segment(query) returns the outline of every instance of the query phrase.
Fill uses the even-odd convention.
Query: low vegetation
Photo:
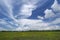
[[[60,31],[29,31],[24,32],[22,31],[20,32],[14,31],[15,32],[11,31],[13,32],[9,31],[8,32],[6,31],[1,31],[0,34],[0,40],[60,40]]]

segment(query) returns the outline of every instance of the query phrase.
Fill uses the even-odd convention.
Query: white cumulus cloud
[[[55,0],[54,4],[50,7],[53,9],[46,9],[44,13],[45,13],[45,18],[39,16],[37,17],[41,19],[40,20],[36,20],[28,19],[15,19],[13,15],[12,9],[12,5],[10,5],[11,3],[10,2],[12,1],[8,1],[6,0],[2,2],[6,3],[4,4],[8,9],[8,11],[9,15],[7,16],[11,16],[9,17],[13,19],[13,20],[9,22],[4,20],[0,19],[0,30],[4,29],[5,31],[5,29],[1,27],[6,27],[11,28],[11,30],[21,31],[34,30],[53,30],[60,29],[60,26],[55,24],[59,24],[60,22],[60,4],[57,3],[57,0]],[[28,17],[32,15],[32,10],[36,9],[35,8],[35,5],[33,5],[29,3],[29,5],[27,4],[22,5],[22,7],[19,13],[19,15],[24,15],[21,17],[25,18]],[[52,19],[50,18],[54,18],[56,19],[51,22],[46,22],[42,20],[47,19],[49,18]],[[1,26],[1,24],[3,25],[5,26]],[[55,14],[55,12],[56,12],[56,13]],[[15,26],[16,26],[16,27],[15,28]],[[6,28],[6,30],[7,30],[7,29]]]

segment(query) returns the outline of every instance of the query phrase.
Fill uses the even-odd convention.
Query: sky
[[[35,30],[60,30],[60,0],[44,0],[46,1],[42,0],[0,0],[0,31],[6,30],[7,31],[22,31]]]

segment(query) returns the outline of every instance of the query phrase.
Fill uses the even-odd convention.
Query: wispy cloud
[[[43,20],[30,20],[30,19],[21,19],[20,21],[21,21],[22,24],[22,28],[21,27],[16,28],[17,31],[19,29],[19,30],[25,30],[25,29],[28,30],[29,29],[29,30],[56,30],[56,29],[60,29],[60,26],[56,24],[59,24],[60,22],[59,20],[60,20],[60,18],[58,14],[60,14],[60,12],[59,13],[55,13],[58,12],[60,10],[59,8],[60,8],[59,4],[57,3],[57,0],[55,0],[54,4],[52,5],[52,9],[47,9],[45,10],[45,19],[50,19],[53,20],[54,19],[54,21],[49,22],[47,21],[47,22],[45,22]],[[57,7],[55,8],[55,7]],[[52,10],[52,9],[54,9]],[[58,5],[58,6],[57,5]],[[58,8],[58,9],[57,9]],[[54,10],[54,11],[53,10]],[[41,17],[40,17],[41,18]],[[44,18],[43,19],[44,19]],[[22,21],[21,20],[22,20]],[[21,28],[21,29],[20,28]]]
[[[34,4],[30,4],[30,3],[29,4],[23,4],[21,8],[19,11],[20,11],[17,16],[21,16],[21,19],[16,19],[13,14],[13,11],[12,10],[13,10],[12,0],[2,0],[2,1],[0,0],[1,3],[0,3],[1,6],[3,4],[3,6],[7,8],[7,12],[8,14],[5,13],[5,14],[3,13],[5,15],[12,19],[11,21],[8,21],[4,19],[0,19],[0,30],[4,29],[3,30],[7,30],[10,29],[10,30],[15,30],[15,31],[27,31],[27,30],[56,30],[56,29],[60,29],[60,4],[58,4],[57,0],[55,0],[54,4],[51,6],[51,9],[46,9],[44,12],[45,13],[45,18],[39,16],[38,17],[40,20],[32,20],[32,19],[27,19],[27,17],[31,16],[32,15],[32,10],[34,10],[36,8],[36,5],[34,5],[35,3]],[[49,20],[53,20],[53,21],[48,22],[48,21],[45,21],[46,18],[48,20],[49,19]],[[25,2],[25,1],[22,1]],[[22,16],[21,15],[22,15]],[[54,20],[53,19],[54,19]],[[59,25],[58,25],[59,24]]]

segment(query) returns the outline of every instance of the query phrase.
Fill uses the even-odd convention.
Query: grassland
[[[0,32],[0,40],[60,40],[60,32],[59,31],[57,32]]]

